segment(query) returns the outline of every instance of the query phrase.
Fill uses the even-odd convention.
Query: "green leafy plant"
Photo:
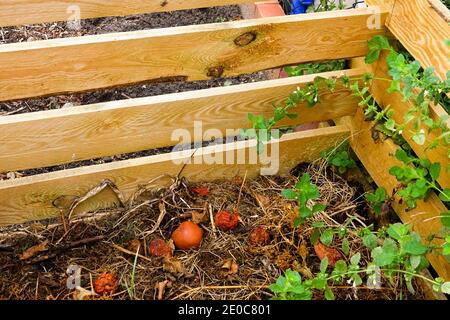
[[[269,289],[275,294],[274,300],[311,300],[312,296],[312,292],[310,286],[302,282],[301,275],[296,271],[292,271],[291,269],[287,269],[284,276],[280,276],[274,284],[270,285]]]
[[[136,250],[135,259],[134,257],[133,267],[130,276],[130,283],[128,286],[128,284],[125,280],[125,286],[127,290],[130,300],[134,300],[135,280],[136,269],[139,253],[139,246],[138,249]]]
[[[321,262],[319,272],[310,279],[303,281],[299,273],[288,268],[284,276],[280,276],[269,288],[274,294],[274,299],[281,300],[312,300],[314,290],[324,291],[324,298],[331,301],[335,298],[330,284],[341,284],[345,282],[350,283],[355,287],[360,286],[363,282],[363,277],[367,278],[368,284],[377,285],[377,278],[382,272],[392,283],[399,275],[405,280],[408,290],[414,294],[413,278],[420,278],[430,283],[437,292],[450,293],[450,282],[445,282],[442,278],[430,279],[420,274],[421,270],[428,267],[428,262],[425,256],[432,248],[423,244],[418,234],[411,231],[411,226],[397,223],[389,226],[384,232],[377,232],[382,235],[381,239],[375,234],[366,229],[362,231],[364,242],[370,248],[372,260],[365,267],[361,266],[361,256],[359,252],[352,256],[348,265],[343,259],[336,262],[332,271],[328,273],[328,258],[324,258]]]
[[[295,186],[295,189],[286,189],[282,191],[282,196],[288,199],[292,200],[296,200],[298,205],[299,215],[294,222],[294,226],[297,227],[307,219],[313,216],[313,214],[321,211],[325,210],[326,206],[322,204],[316,204],[310,208],[308,206],[308,201],[317,199],[320,197],[320,193],[316,185],[311,182],[309,173],[305,173],[297,183]]]
[[[349,147],[347,142],[338,148],[330,150],[331,151],[321,153],[322,158],[326,160],[328,164],[336,168],[340,174],[344,173],[349,169],[356,167],[356,162],[351,158],[349,154],[348,149]]]
[[[269,141],[273,138],[280,138],[283,132],[278,130],[272,130],[276,127],[278,127],[280,122],[286,118],[295,119],[299,116],[295,113],[290,112],[290,110],[302,102],[306,102],[307,106],[312,107],[320,102],[319,89],[325,85],[329,90],[334,90],[335,81],[330,81],[327,79],[317,77],[314,82],[296,90],[289,95],[282,105],[273,105],[274,111],[274,115],[266,119],[263,115],[258,115],[248,114],[248,119],[251,124],[251,128],[247,129],[242,129],[240,133],[243,138],[257,139],[257,149],[259,155],[264,149],[264,142]]]
[[[339,59],[341,60],[333,60],[321,62],[317,62],[305,63],[294,66],[288,66],[284,68],[285,72],[290,76],[299,76],[307,74],[312,74],[332,71],[341,70],[345,69],[346,64],[345,60]]]
[[[437,130],[441,132],[435,140],[429,142],[425,149],[435,148],[441,144],[445,146],[449,143],[449,131],[446,124],[447,117],[436,120],[431,118],[429,108],[430,103],[449,104],[445,93],[449,91],[450,85],[449,79],[441,81],[435,76],[432,68],[422,69],[417,61],[408,61],[410,56],[396,52],[384,36],[376,36],[369,43],[369,52],[366,58],[366,63],[372,63],[378,60],[383,50],[388,51],[387,61],[389,73],[392,79],[379,78],[370,73],[365,73],[362,77],[350,79],[346,76],[328,79],[317,77],[313,83],[292,93],[285,102],[284,107],[286,111],[301,102],[307,102],[310,107],[320,103],[319,90],[324,87],[331,91],[339,84],[350,89],[353,95],[360,99],[359,105],[364,111],[364,115],[367,121],[373,121],[372,136],[374,140],[391,139],[400,146],[395,155],[402,164],[391,168],[389,172],[399,181],[399,186],[393,190],[393,195],[389,198],[385,189],[379,188],[373,193],[366,194],[366,199],[377,214],[387,212],[395,193],[412,209],[416,206],[418,200],[425,199],[431,190],[436,191],[442,201],[450,203],[450,189],[441,189],[437,182],[443,169],[440,163],[432,163],[428,160],[417,158],[403,136],[406,129],[410,131],[414,144],[423,145],[427,142],[427,133]],[[396,223],[372,233],[369,226],[357,231],[362,243],[370,250],[372,260],[363,268],[359,266],[361,257],[357,254],[351,257],[349,266],[344,260],[337,261],[331,273],[327,273],[328,259],[322,260],[320,271],[314,278],[303,281],[298,273],[289,269],[289,282],[286,275],[272,288],[276,298],[287,299],[310,299],[313,290],[323,290],[326,300],[335,298],[328,283],[337,283],[350,280],[355,286],[361,284],[363,275],[371,282],[375,277],[377,268],[392,280],[401,276],[406,283],[409,290],[413,292],[412,279],[418,277],[431,283],[436,291],[450,293],[450,283],[440,278],[430,279],[418,273],[428,265],[425,254],[439,249],[446,257],[450,252],[450,211],[440,215],[444,225],[439,235],[445,242],[440,246],[424,244],[417,233],[411,231],[411,226]],[[283,190],[282,195],[288,199],[296,200],[299,208],[299,215],[295,221],[295,227],[311,218],[317,213],[325,209],[325,205],[317,204],[311,208],[307,205],[309,201],[318,199],[320,195],[317,186],[311,183],[310,176],[306,173],[296,185],[295,189]],[[374,80],[390,82],[389,92],[402,94],[404,101],[411,101],[414,106],[404,117],[403,122],[399,123],[393,109],[388,106],[383,109],[377,104],[369,89]],[[314,230],[311,237],[312,244],[320,238],[323,244],[331,246],[336,235],[342,239],[341,249],[347,256],[350,252],[350,245],[345,235],[347,231],[345,225],[350,221],[349,217],[339,230],[328,227],[320,221],[314,221],[311,225]],[[354,165],[346,150],[334,150],[334,153],[326,152],[330,164],[338,168],[341,173]],[[288,115],[278,110],[278,116],[267,119],[255,117],[250,119],[253,124],[267,122],[260,128],[273,127]],[[300,67],[291,71],[298,74],[308,71]],[[437,235],[430,235],[426,238],[430,241]]]
[[[450,189],[441,190],[436,181],[439,177],[441,171],[441,167],[440,163],[432,163],[426,159],[419,159],[409,156],[403,149],[398,149],[395,155],[397,159],[403,162],[404,166],[395,166],[390,169],[390,174],[396,177],[399,182],[403,183],[406,186],[397,193],[407,203],[410,208],[415,208],[417,200],[426,198],[430,190],[434,190],[437,191],[441,200],[446,202],[450,202]]]
[[[429,109],[430,103],[439,104],[443,105],[444,107],[449,105],[449,99],[446,94],[450,91],[450,70],[447,74],[447,77],[443,82],[435,75],[433,66],[422,70],[420,63],[418,61],[408,62],[407,58],[402,54],[395,51],[385,36],[375,36],[368,42],[369,51],[366,57],[366,63],[370,64],[375,62],[379,59],[380,55],[383,50],[388,51],[387,59],[388,71],[392,79],[388,79],[391,83],[388,91],[401,93],[403,97],[403,101],[409,101],[413,102],[414,107],[404,114],[404,122],[400,130],[406,129],[406,124],[411,124],[413,134],[412,139],[419,145],[424,145],[426,141],[425,135],[426,133],[422,126],[423,124],[429,132],[440,128],[441,132],[438,138],[429,143],[428,148],[436,148],[439,144],[448,145],[450,142],[450,132],[446,122],[449,116],[444,116],[437,120],[432,120]]]

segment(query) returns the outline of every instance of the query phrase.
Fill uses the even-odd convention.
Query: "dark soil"
[[[165,28],[179,26],[194,25],[223,22],[227,21],[238,20],[242,18],[240,10],[238,6],[225,6],[223,7],[215,7],[168,12],[144,14],[121,17],[111,17],[88,19],[81,20],[80,30],[73,30],[67,22],[59,22],[34,25],[0,28],[0,44],[12,43],[60,38],[118,32],[124,32],[148,29]]]
[[[86,92],[29,99],[7,102],[0,102],[0,115],[7,115],[41,111],[90,104],[105,102],[110,101],[159,95],[173,93],[197,90],[236,84],[248,83],[258,81],[267,80],[266,72],[260,72],[254,74],[237,76],[239,77],[187,82],[183,81],[167,82],[156,83],[152,81],[144,83],[117,88],[98,90]]]

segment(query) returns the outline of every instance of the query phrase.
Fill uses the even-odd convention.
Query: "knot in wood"
[[[256,40],[257,35],[256,32],[252,31],[248,32],[247,32],[237,37],[234,41],[234,43],[238,46],[245,46]]]
[[[217,67],[212,67],[207,70],[207,76],[210,77],[215,78],[219,78],[223,75],[224,71],[224,67],[222,66],[215,66]]]

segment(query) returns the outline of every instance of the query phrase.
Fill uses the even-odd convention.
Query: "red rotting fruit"
[[[149,252],[151,256],[158,257],[166,256],[171,254],[171,250],[167,243],[162,239],[155,239],[150,242],[149,248]]]
[[[201,196],[207,196],[209,194],[209,190],[208,187],[195,187],[197,188],[192,188],[191,191],[200,195]]]
[[[106,272],[98,276],[95,281],[94,285],[94,289],[96,293],[101,294],[114,293],[117,291],[118,287],[118,280],[116,276],[112,273]]]
[[[181,223],[179,227],[173,232],[171,237],[175,245],[178,249],[185,250],[201,247],[200,246],[203,236],[203,230],[196,224],[191,221],[186,221]]]
[[[323,260],[326,256],[328,259],[328,263],[331,267],[335,267],[336,262],[342,259],[342,255],[341,254],[337,249],[328,247],[324,245],[319,241],[314,245],[314,249],[316,254],[319,258],[321,260]]]
[[[234,214],[227,211],[219,211],[215,216],[214,220],[217,227],[224,231],[232,230],[233,229],[237,227],[239,219],[238,214]]]
[[[270,235],[269,234],[265,228],[259,226],[255,228],[250,232],[249,236],[249,240],[250,244],[257,246],[263,246],[269,243],[270,239]]]

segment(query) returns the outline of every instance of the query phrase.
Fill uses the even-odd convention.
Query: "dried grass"
[[[191,192],[192,186],[183,179],[174,179],[170,188],[156,189],[157,180],[140,189],[123,208],[95,212],[81,217],[73,217],[69,222],[69,232],[65,231],[62,223],[57,221],[0,229],[0,297],[11,299],[74,299],[73,291],[66,288],[66,270],[69,265],[77,265],[82,268],[81,287],[91,291],[92,279],[106,270],[117,274],[122,285],[119,291],[109,299],[129,299],[129,293],[123,284],[131,282],[130,276],[133,269],[134,255],[117,248],[126,248],[129,240],[139,239],[144,249],[138,256],[134,281],[133,299],[156,299],[158,295],[158,283],[168,280],[173,284],[165,289],[164,299],[214,299],[218,300],[245,299],[267,299],[272,296],[268,287],[287,267],[299,271],[306,279],[318,270],[319,261],[309,241],[312,232],[311,221],[294,230],[293,221],[297,214],[295,205],[280,196],[281,189],[293,187],[297,179],[294,175],[287,177],[262,177],[251,181],[237,176],[234,180],[201,184],[209,189],[209,196],[203,197]],[[314,183],[318,185],[322,197],[317,201],[327,205],[326,211],[315,216],[314,220],[324,222],[328,227],[339,228],[346,217],[353,216],[352,224],[348,225],[351,255],[360,251],[363,261],[367,262],[370,254],[353,231],[369,223],[367,213],[359,211],[364,207],[364,200],[357,190],[320,161],[307,166],[302,166],[297,172],[309,172]],[[149,257],[146,247],[153,238],[160,237],[168,240],[172,232],[182,220],[188,219],[193,210],[204,211],[208,219],[202,224],[205,234],[200,250],[175,251],[175,257],[181,261],[186,270],[186,275],[171,274],[163,270],[162,258]],[[335,287],[335,293],[338,299],[397,299],[401,291],[404,298],[421,298],[420,292],[415,296],[408,295],[401,282],[393,283],[385,282],[386,287],[379,290],[370,290],[365,287],[355,289],[345,284]],[[220,210],[240,211],[239,227],[232,231],[213,230],[210,215]],[[255,226],[264,226],[271,235],[271,242],[262,248],[249,245],[246,237]],[[49,251],[35,257],[29,261],[20,261],[17,256],[27,248],[45,240],[49,241]],[[222,268],[224,262],[230,259],[239,265],[238,271],[235,275]],[[160,207],[162,201],[166,211],[162,219]],[[337,238],[333,245],[339,249],[342,243]],[[76,244],[87,239],[95,240],[78,246]],[[57,253],[49,259],[42,258],[52,253]],[[96,240],[99,235],[105,236],[102,240]],[[323,298],[320,292],[314,298]]]

